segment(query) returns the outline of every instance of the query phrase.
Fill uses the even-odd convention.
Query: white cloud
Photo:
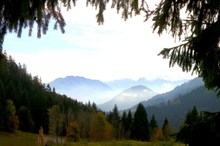
[[[82,76],[94,79],[104,80],[109,80],[125,78],[129,78],[136,79],[140,77],[145,77],[148,79],[153,79],[160,78],[174,80],[189,78],[193,78],[189,74],[183,73],[178,67],[170,68],[168,66],[168,61],[157,55],[162,48],[175,45],[174,41],[171,37],[164,35],[160,37],[152,32],[151,22],[143,22],[144,18],[142,16],[134,17],[125,22],[120,18],[121,16],[116,14],[116,10],[107,10],[105,13],[105,20],[104,25],[100,26],[96,23],[96,11],[92,8],[85,8],[85,5],[79,4],[77,2],[77,7],[74,7],[73,10],[64,13],[67,24],[65,34],[61,34],[60,31],[56,31],[50,30],[46,36],[43,36],[41,40],[36,40],[36,38],[30,38],[24,37],[21,39],[17,39],[12,35],[8,35],[6,39],[4,48],[19,62],[27,64],[28,71],[34,75],[38,75],[45,82],[49,82],[56,78],[71,75],[75,75]]]

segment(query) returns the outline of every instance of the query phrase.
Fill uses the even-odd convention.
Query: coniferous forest
[[[0,106],[1,110],[0,117],[0,126],[1,130],[10,131],[17,128],[23,131],[32,132],[37,132],[42,125],[45,133],[49,133],[49,123],[50,125],[49,113],[53,112],[54,108],[57,107],[60,112],[58,116],[64,116],[61,118],[63,121],[80,120],[79,115],[87,114],[92,115],[90,114],[97,111],[95,104],[90,105],[90,103],[86,105],[79,102],[64,95],[60,95],[55,92],[55,89],[51,89],[49,85],[46,85],[41,82],[40,78],[34,77],[27,73],[25,65],[17,64],[15,62],[11,56],[9,56],[1,50],[0,55]],[[63,133],[66,129],[66,127],[63,127]],[[68,119],[67,116],[62,115],[68,115]]]

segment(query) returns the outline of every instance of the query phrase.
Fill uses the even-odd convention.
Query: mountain
[[[182,84],[188,80],[171,81],[160,79],[152,80],[148,80],[145,78],[141,78],[137,80],[125,79],[117,80],[106,82],[105,83],[110,87],[113,89],[120,89],[121,91],[125,89],[129,88],[133,86],[142,85],[148,87],[158,93],[163,93],[171,90],[177,86]]]
[[[191,80],[187,82],[186,82],[181,85],[176,87],[172,90],[168,92],[160,94],[157,95],[146,101],[142,101],[141,103],[145,106],[157,105],[159,104],[166,103],[168,101],[178,97],[179,96],[189,93],[195,89],[199,87],[204,85],[204,83],[201,78],[196,78]]]
[[[207,90],[204,86],[200,86],[188,93],[183,95],[181,95],[176,98],[169,101],[169,102],[158,105],[148,106],[146,108],[147,114],[148,112],[148,117],[150,117],[154,114],[157,121],[160,126],[162,126],[164,119],[167,118],[171,125],[174,130],[178,130],[185,119],[186,113],[194,107],[195,105],[198,110],[198,111],[219,112],[220,110],[220,100],[217,96],[215,92]]]
[[[146,100],[152,97],[157,94],[158,93],[156,93],[150,89],[144,86],[140,85],[139,86],[135,86],[130,88],[123,91],[119,94],[116,96],[111,100],[105,103],[98,106],[100,108],[105,111],[109,111],[113,109],[114,105],[116,104],[119,110],[123,110],[127,109],[140,102],[141,101]]]
[[[56,91],[57,92],[61,94],[65,94],[71,97],[83,102],[87,102],[89,101],[97,103],[97,102],[104,101],[108,98],[112,97],[113,95],[112,91],[113,91],[109,86],[102,82],[98,80],[87,79],[87,78],[76,76],[68,76],[64,78],[59,78],[49,83],[51,87],[55,87]]]

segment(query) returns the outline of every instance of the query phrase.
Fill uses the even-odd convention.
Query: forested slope
[[[215,112],[220,111],[220,99],[219,99],[214,91],[210,91],[203,86],[199,87],[200,88],[195,89],[189,93],[184,95],[182,95],[163,104],[151,106],[146,106],[146,110],[150,116],[154,114],[160,126],[163,122],[164,118],[167,117],[170,122],[172,126],[175,130],[178,130],[183,122],[188,111],[192,109],[194,105],[198,110],[198,111],[202,111]]]
[[[13,124],[13,118],[16,117],[19,119],[19,129],[24,131],[33,132],[37,132],[41,126],[44,128],[44,132],[47,133],[49,132],[49,120],[48,109],[55,105],[59,106],[62,113],[66,113],[64,114],[70,117],[65,117],[67,122],[67,118],[74,117],[74,120],[78,120],[79,114],[83,112],[87,112],[88,113],[96,110],[95,103],[93,106],[89,104],[85,105],[64,95],[60,95],[55,92],[55,89],[51,89],[49,85],[45,86],[41,81],[39,77],[36,76],[34,77],[27,73],[25,65],[16,64],[12,57],[4,53],[0,49],[0,130],[7,130],[11,129],[7,126],[9,123],[10,115],[13,112],[12,120],[11,120]],[[7,104],[9,100],[12,101],[11,106],[12,108],[9,108],[8,104]],[[62,128],[65,132],[66,127]],[[8,113],[8,109],[10,112],[10,114]],[[14,103],[15,109],[13,108]]]

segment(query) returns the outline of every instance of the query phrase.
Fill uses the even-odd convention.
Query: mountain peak
[[[86,102],[90,101],[93,102],[98,102],[103,100],[105,100],[101,98],[105,98],[112,90],[109,86],[102,82],[98,80],[94,80],[83,77],[77,76],[67,76],[63,78],[60,78],[56,79],[48,84],[52,85],[51,86],[51,87],[55,87],[57,92],[61,94],[65,94],[73,98],[77,98],[79,101]]]
[[[145,91],[143,90],[148,91],[154,91],[152,90],[151,89],[146,87],[147,86],[141,85],[137,85],[132,87],[131,87],[126,90],[126,91],[130,91],[134,92]]]
[[[109,111],[113,109],[114,105],[116,104],[119,110],[124,110],[129,108],[133,106],[133,105],[138,103],[144,100],[147,100],[157,94],[153,91],[145,86],[141,85],[137,85],[129,88],[123,91],[119,94],[117,95],[111,100],[110,101],[103,104],[99,105],[100,108],[105,111]]]

